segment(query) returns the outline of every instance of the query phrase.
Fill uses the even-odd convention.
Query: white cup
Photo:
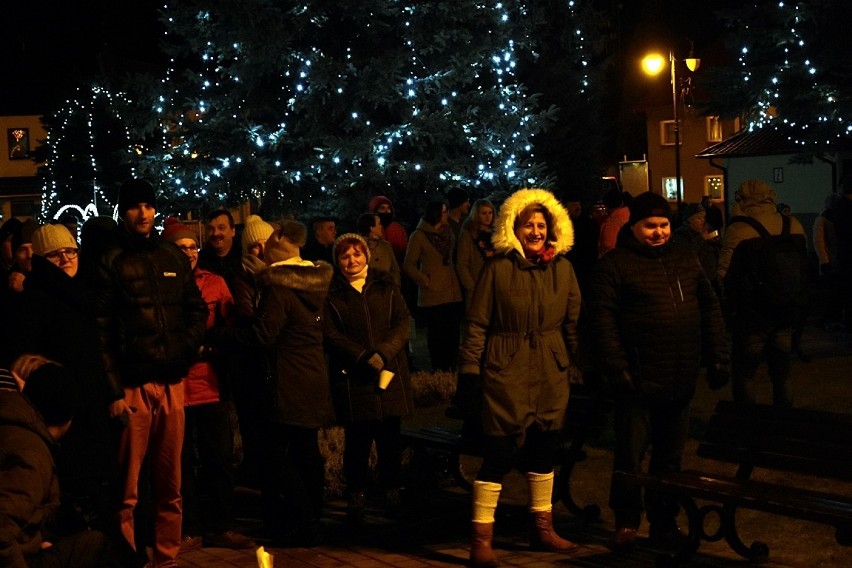
[[[379,377],[378,386],[381,390],[385,390],[388,386],[395,375],[393,372],[386,370],[380,370]]]

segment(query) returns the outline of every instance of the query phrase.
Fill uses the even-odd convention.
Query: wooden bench
[[[606,416],[611,404],[582,385],[572,385],[571,393],[564,428],[565,435],[560,445],[556,462],[557,469],[554,487],[554,502],[560,501],[575,515],[588,522],[599,520],[601,510],[597,504],[578,505],[572,496],[570,479],[575,465],[585,460],[587,456],[583,448],[586,442],[600,436],[606,425]],[[461,421],[454,421],[449,425],[430,425],[412,429],[403,424],[402,435],[404,444],[427,459],[430,453],[438,452],[448,457],[449,473],[457,484],[469,492],[472,488],[471,474],[465,471],[461,456],[482,456],[482,447],[477,435],[464,432]]]
[[[660,476],[636,475],[620,472],[614,473],[627,482],[677,495],[687,515],[689,526],[686,546],[675,554],[658,556],[658,565],[677,565],[687,561],[697,550],[702,540],[713,542],[724,539],[735,552],[754,562],[764,561],[770,553],[767,544],[756,541],[747,546],[738,535],[736,513],[740,507],[834,526],[836,542],[845,546],[852,545],[852,496],[752,479],[755,468],[800,474],[852,483],[852,415],[801,409],[780,408],[722,401],[717,404],[697,451],[701,458],[739,465],[734,476],[694,470]],[[712,525],[705,524],[708,519],[717,519]],[[717,527],[711,532],[705,531],[706,526]],[[709,502],[701,506],[696,500]]]

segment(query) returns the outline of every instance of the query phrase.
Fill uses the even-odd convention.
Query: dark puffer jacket
[[[600,371],[606,376],[629,371],[638,390],[651,400],[687,401],[693,396],[703,356],[707,364],[727,364],[728,359],[724,325],[717,297],[708,279],[693,252],[683,245],[671,243],[658,247],[646,247],[636,240],[628,226],[619,235],[618,246],[599,259],[594,276],[591,321]]]
[[[334,417],[323,347],[323,316],[324,306],[332,276],[332,268],[328,263],[297,260],[293,262],[277,263],[257,274],[257,284],[260,290],[260,300],[254,324],[246,328],[217,328],[211,331],[211,339],[217,343],[250,346],[266,346],[272,378],[262,395],[267,402],[266,417],[274,421],[306,428],[318,428],[332,424]]]
[[[342,275],[337,274],[332,283],[326,305],[325,334],[329,357],[329,373],[338,421],[349,422],[380,419],[387,416],[406,416],[413,411],[413,397],[405,353],[409,329],[409,313],[399,288],[388,273],[370,267],[363,290],[359,293]],[[377,372],[365,364],[365,359],[373,352],[378,352],[385,362],[385,369],[396,374],[385,391],[377,389]]]
[[[104,254],[100,263],[95,304],[99,341],[113,400],[124,398],[123,386],[137,386],[154,381],[174,385],[187,374],[190,365],[195,359],[204,336],[208,309],[193,279],[189,259],[174,244],[161,240],[156,233],[147,238],[129,234],[123,227],[116,234],[117,243]]]
[[[54,442],[41,418],[24,396],[19,393],[2,391],[0,397],[0,475],[0,566],[26,567],[24,555],[38,553],[44,539],[43,530],[53,517],[59,505],[59,488],[51,452]]]

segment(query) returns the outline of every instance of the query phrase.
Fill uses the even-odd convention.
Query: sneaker
[[[621,552],[626,552],[630,551],[635,547],[637,539],[637,529],[633,527],[622,527],[616,530],[614,540],[615,550]]]
[[[203,541],[201,536],[195,535],[183,535],[181,539],[180,552],[181,554],[189,552],[196,550],[201,549],[203,545]]]
[[[205,537],[205,544],[210,547],[219,548],[224,548],[236,550],[244,550],[257,548],[257,545],[253,539],[233,530],[229,530],[219,534],[213,535],[209,535]]]

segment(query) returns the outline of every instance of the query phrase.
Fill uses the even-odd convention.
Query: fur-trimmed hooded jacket
[[[516,436],[521,445],[525,430],[535,422],[545,431],[561,429],[569,396],[569,369],[577,349],[577,323],[580,312],[580,291],[573,268],[564,255],[573,245],[573,228],[566,210],[550,192],[540,189],[521,189],[512,194],[503,204],[498,215],[492,240],[496,254],[485,263],[468,307],[465,338],[460,351],[459,373],[481,375],[484,395],[482,417],[485,434],[493,436]],[[534,263],[525,258],[522,245],[516,236],[514,227],[516,219],[527,206],[536,203],[543,205],[555,221],[548,228],[548,246],[553,248],[555,254],[549,262]]]
[[[323,318],[324,306],[333,272],[329,264],[322,261],[313,262],[297,260],[274,264],[257,274],[257,284],[260,290],[260,299],[255,321],[250,327],[239,329],[213,329],[213,337],[217,343],[223,341],[249,346],[265,346],[272,376],[262,395],[267,404],[266,415],[274,421],[306,428],[318,428],[331,424],[334,418],[323,346]]]

